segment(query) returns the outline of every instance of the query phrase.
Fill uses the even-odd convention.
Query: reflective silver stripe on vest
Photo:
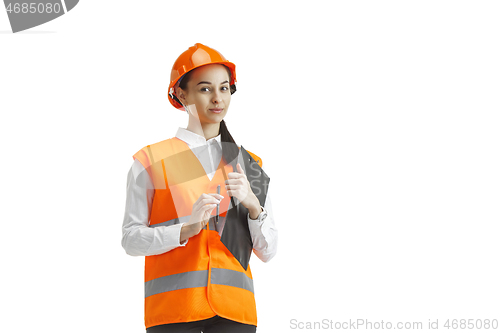
[[[181,223],[188,223],[191,216],[189,215],[190,216],[186,216],[175,218],[171,220],[149,226],[151,227],[168,226]],[[215,217],[213,215],[209,220],[209,230],[216,230],[214,226]],[[219,220],[220,222],[220,217]]]
[[[216,268],[211,268],[211,283],[214,284],[230,286],[241,288],[249,291],[254,293],[253,280],[248,277],[245,273],[232,270],[228,269]]]
[[[188,288],[205,287],[207,286],[208,276],[208,270],[201,270],[199,271],[191,271],[183,273],[175,274],[162,277],[145,282],[145,297],[148,297],[157,294],[170,291]]]
[[[171,220],[164,222],[152,225],[149,226],[151,227],[168,226],[181,223],[187,223],[189,220],[191,216],[189,215],[190,216],[186,216],[175,218]]]
[[[201,270],[199,271],[193,271],[165,276],[145,282],[145,297],[147,297],[161,293],[188,288],[207,287],[208,274],[208,270]],[[211,281],[212,284],[222,285],[236,287],[244,289],[254,293],[253,280],[246,276],[244,273],[228,269],[216,268],[212,268]]]

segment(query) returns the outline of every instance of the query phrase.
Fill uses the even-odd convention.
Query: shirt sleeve
[[[154,193],[154,188],[151,178],[139,160],[135,159],[127,175],[126,204],[124,218],[122,228],[122,246],[128,255],[135,256],[145,256],[162,254],[180,246],[185,246],[188,240],[181,244],[180,241],[180,233],[183,223],[168,226],[150,227],[149,221]]]
[[[277,251],[278,231],[275,225],[271,202],[270,191],[269,192],[270,187],[269,185],[264,208],[267,212],[267,217],[260,222],[257,220],[252,220],[249,215],[247,216],[249,228],[253,244],[253,251],[258,258],[264,262],[267,262],[273,258]]]

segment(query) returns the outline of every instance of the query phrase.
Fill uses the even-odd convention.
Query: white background
[[[237,65],[238,92],[233,97],[226,121],[235,141],[260,156],[271,181],[274,214],[279,233],[278,255],[266,264],[252,257],[260,333],[301,331],[290,322],[369,320],[373,322],[421,321],[426,329],[430,318],[442,327],[446,319],[500,319],[499,219],[500,179],[500,100],[500,4],[496,1],[181,1],[82,0],[69,14],[24,32],[12,34],[6,12],[0,9],[0,78],[2,207],[1,278],[2,332],[143,332],[143,258],[127,256],[120,244],[125,203],[126,175],[133,161],[132,155],[146,145],[172,137],[179,126],[187,126],[187,115],[173,108],[166,99],[171,67],[178,55],[198,41],[214,48]]]

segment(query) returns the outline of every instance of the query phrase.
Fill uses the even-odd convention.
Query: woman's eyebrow
[[[205,84],[209,84],[210,86],[211,82],[206,81],[202,81],[200,82],[196,85]],[[227,81],[222,82],[221,85],[227,83],[229,83],[229,81],[225,80]]]

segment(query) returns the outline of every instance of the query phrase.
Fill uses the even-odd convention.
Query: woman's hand
[[[238,172],[231,172],[227,174],[229,179],[225,181],[226,186],[226,190],[229,196],[233,196],[237,198],[241,203],[245,207],[249,210],[250,218],[256,219],[262,210],[258,199],[253,192],[250,186],[250,184],[240,164],[241,163],[237,163],[237,168]]]
[[[197,200],[193,205],[192,209],[192,213],[189,221],[182,226],[180,236],[180,243],[182,243],[187,239],[196,235],[205,227],[209,220],[211,213],[223,197],[222,195],[215,193],[203,193]]]

